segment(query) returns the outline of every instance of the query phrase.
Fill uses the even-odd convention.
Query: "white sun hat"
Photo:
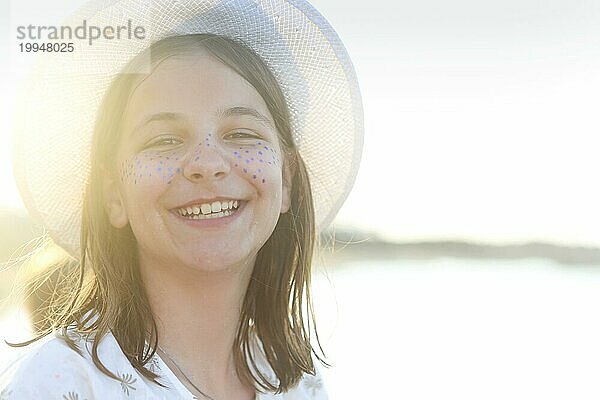
[[[14,171],[18,187],[29,212],[42,223],[55,242],[78,258],[84,188],[90,169],[90,146],[97,111],[105,93],[114,78],[132,58],[140,53],[152,43],[169,36],[199,33],[219,34],[244,43],[260,56],[278,81],[290,111],[293,138],[306,164],[314,200],[317,231],[321,232],[329,226],[353,186],[362,154],[363,138],[363,109],[357,78],[350,58],[338,35],[321,14],[304,0],[239,0],[229,1],[207,0],[129,0],[99,1],[89,2],[58,28],[69,26],[81,36],[88,33],[86,39],[64,38],[68,30],[63,28],[62,43],[74,43],[73,52],[37,52],[36,62],[20,90],[15,109],[13,152]],[[105,28],[107,36],[91,41],[89,27]],[[139,25],[144,32],[143,39],[138,39],[130,32]],[[114,36],[118,27],[123,27],[120,39],[109,39],[110,32]]]

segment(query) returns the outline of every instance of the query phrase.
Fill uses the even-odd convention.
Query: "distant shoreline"
[[[329,230],[322,234],[321,238],[324,246],[323,255],[328,261],[332,263],[358,260],[429,259],[444,257],[475,259],[509,259],[542,258],[551,260],[564,265],[600,265],[600,248],[576,246],[571,247],[545,243],[536,242],[508,245],[498,245],[482,244],[460,241],[387,242],[365,232],[345,230],[337,228],[333,239],[333,231]],[[0,263],[6,262],[11,254],[21,245],[42,233],[43,229],[35,224],[25,211],[2,209],[0,213]],[[332,242],[334,251],[332,255]]]
[[[410,259],[432,259],[446,257],[469,259],[502,259],[507,260],[512,259],[541,258],[551,260],[563,265],[571,265],[600,266],[600,249],[584,247],[570,247],[534,242],[517,245],[495,245],[479,244],[457,241],[431,241],[396,243],[385,242],[377,240],[369,240],[348,244],[338,239],[334,245],[335,255],[331,255],[331,245],[324,252],[326,257],[334,262],[342,262],[362,259],[377,260]]]

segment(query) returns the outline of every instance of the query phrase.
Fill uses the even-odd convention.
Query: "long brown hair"
[[[202,48],[233,69],[251,84],[263,98],[274,120],[285,159],[293,172],[290,211],[280,216],[274,231],[257,255],[253,272],[244,299],[234,346],[237,373],[243,382],[256,388],[278,393],[287,391],[298,383],[304,373],[315,374],[312,353],[325,365],[329,365],[317,354],[310,341],[314,331],[320,352],[324,355],[317,332],[310,290],[313,251],[320,245],[315,226],[314,206],[306,167],[292,138],[289,113],[284,96],[275,78],[259,56],[242,43],[212,33],[169,37],[155,43],[131,63],[139,62],[149,52],[152,67],[170,56],[193,53]],[[98,112],[91,152],[91,170],[85,191],[82,215],[80,260],[69,279],[60,281],[62,295],[56,297],[48,313],[44,314],[42,327],[34,339],[10,346],[25,346],[38,340],[57,329],[63,330],[61,336],[74,351],[81,352],[67,333],[67,327],[74,324],[81,334],[93,334],[92,358],[95,365],[108,376],[119,379],[100,362],[97,351],[100,340],[110,330],[134,368],[150,380],[162,386],[155,378],[160,377],[143,366],[154,356],[158,340],[157,327],[142,283],[136,249],[136,241],[130,226],[118,230],[110,224],[106,214],[102,188],[107,174],[115,174],[114,150],[118,143],[124,111],[135,84],[146,75],[122,73],[115,78],[105,96]],[[279,381],[278,387],[260,372],[250,350],[253,333],[261,340],[266,358]],[[65,263],[54,263],[52,269],[61,268]],[[89,311],[97,312],[97,319],[88,325],[94,313]]]

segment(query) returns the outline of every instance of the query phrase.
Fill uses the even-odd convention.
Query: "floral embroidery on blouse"
[[[133,377],[131,374],[121,374],[123,375],[117,374],[120,376],[121,380],[121,382],[120,380],[122,390],[129,396],[129,389],[131,389],[136,390],[136,389],[133,384],[138,379]]]
[[[74,392],[68,392],[67,395],[63,395],[63,399],[66,400],[80,400],[78,394]],[[87,400],[85,399],[80,399],[83,400]]]
[[[154,373],[157,373],[157,371],[161,371],[161,369],[157,359],[156,356],[153,356],[147,363],[146,365],[148,370]]]
[[[86,341],[88,340],[87,336],[78,331],[73,330],[68,332],[70,337],[71,337],[75,340],[80,341]]]
[[[322,390],[323,386],[323,383],[321,378],[313,375],[308,374],[307,373],[302,381],[302,384],[307,392],[308,392],[314,397],[318,392]]]

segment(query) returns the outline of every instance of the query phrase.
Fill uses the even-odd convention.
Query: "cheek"
[[[180,157],[175,151],[166,153],[155,152],[151,153],[140,153],[125,160],[121,164],[121,180],[124,185],[128,187],[140,188],[166,184],[170,184],[176,175],[181,174]]]
[[[242,174],[246,175],[250,179],[254,181],[258,184],[268,185],[280,180],[282,167],[281,158],[277,150],[271,146],[263,142],[259,142],[250,146],[240,147],[233,151],[234,163],[234,167],[240,170]]]

